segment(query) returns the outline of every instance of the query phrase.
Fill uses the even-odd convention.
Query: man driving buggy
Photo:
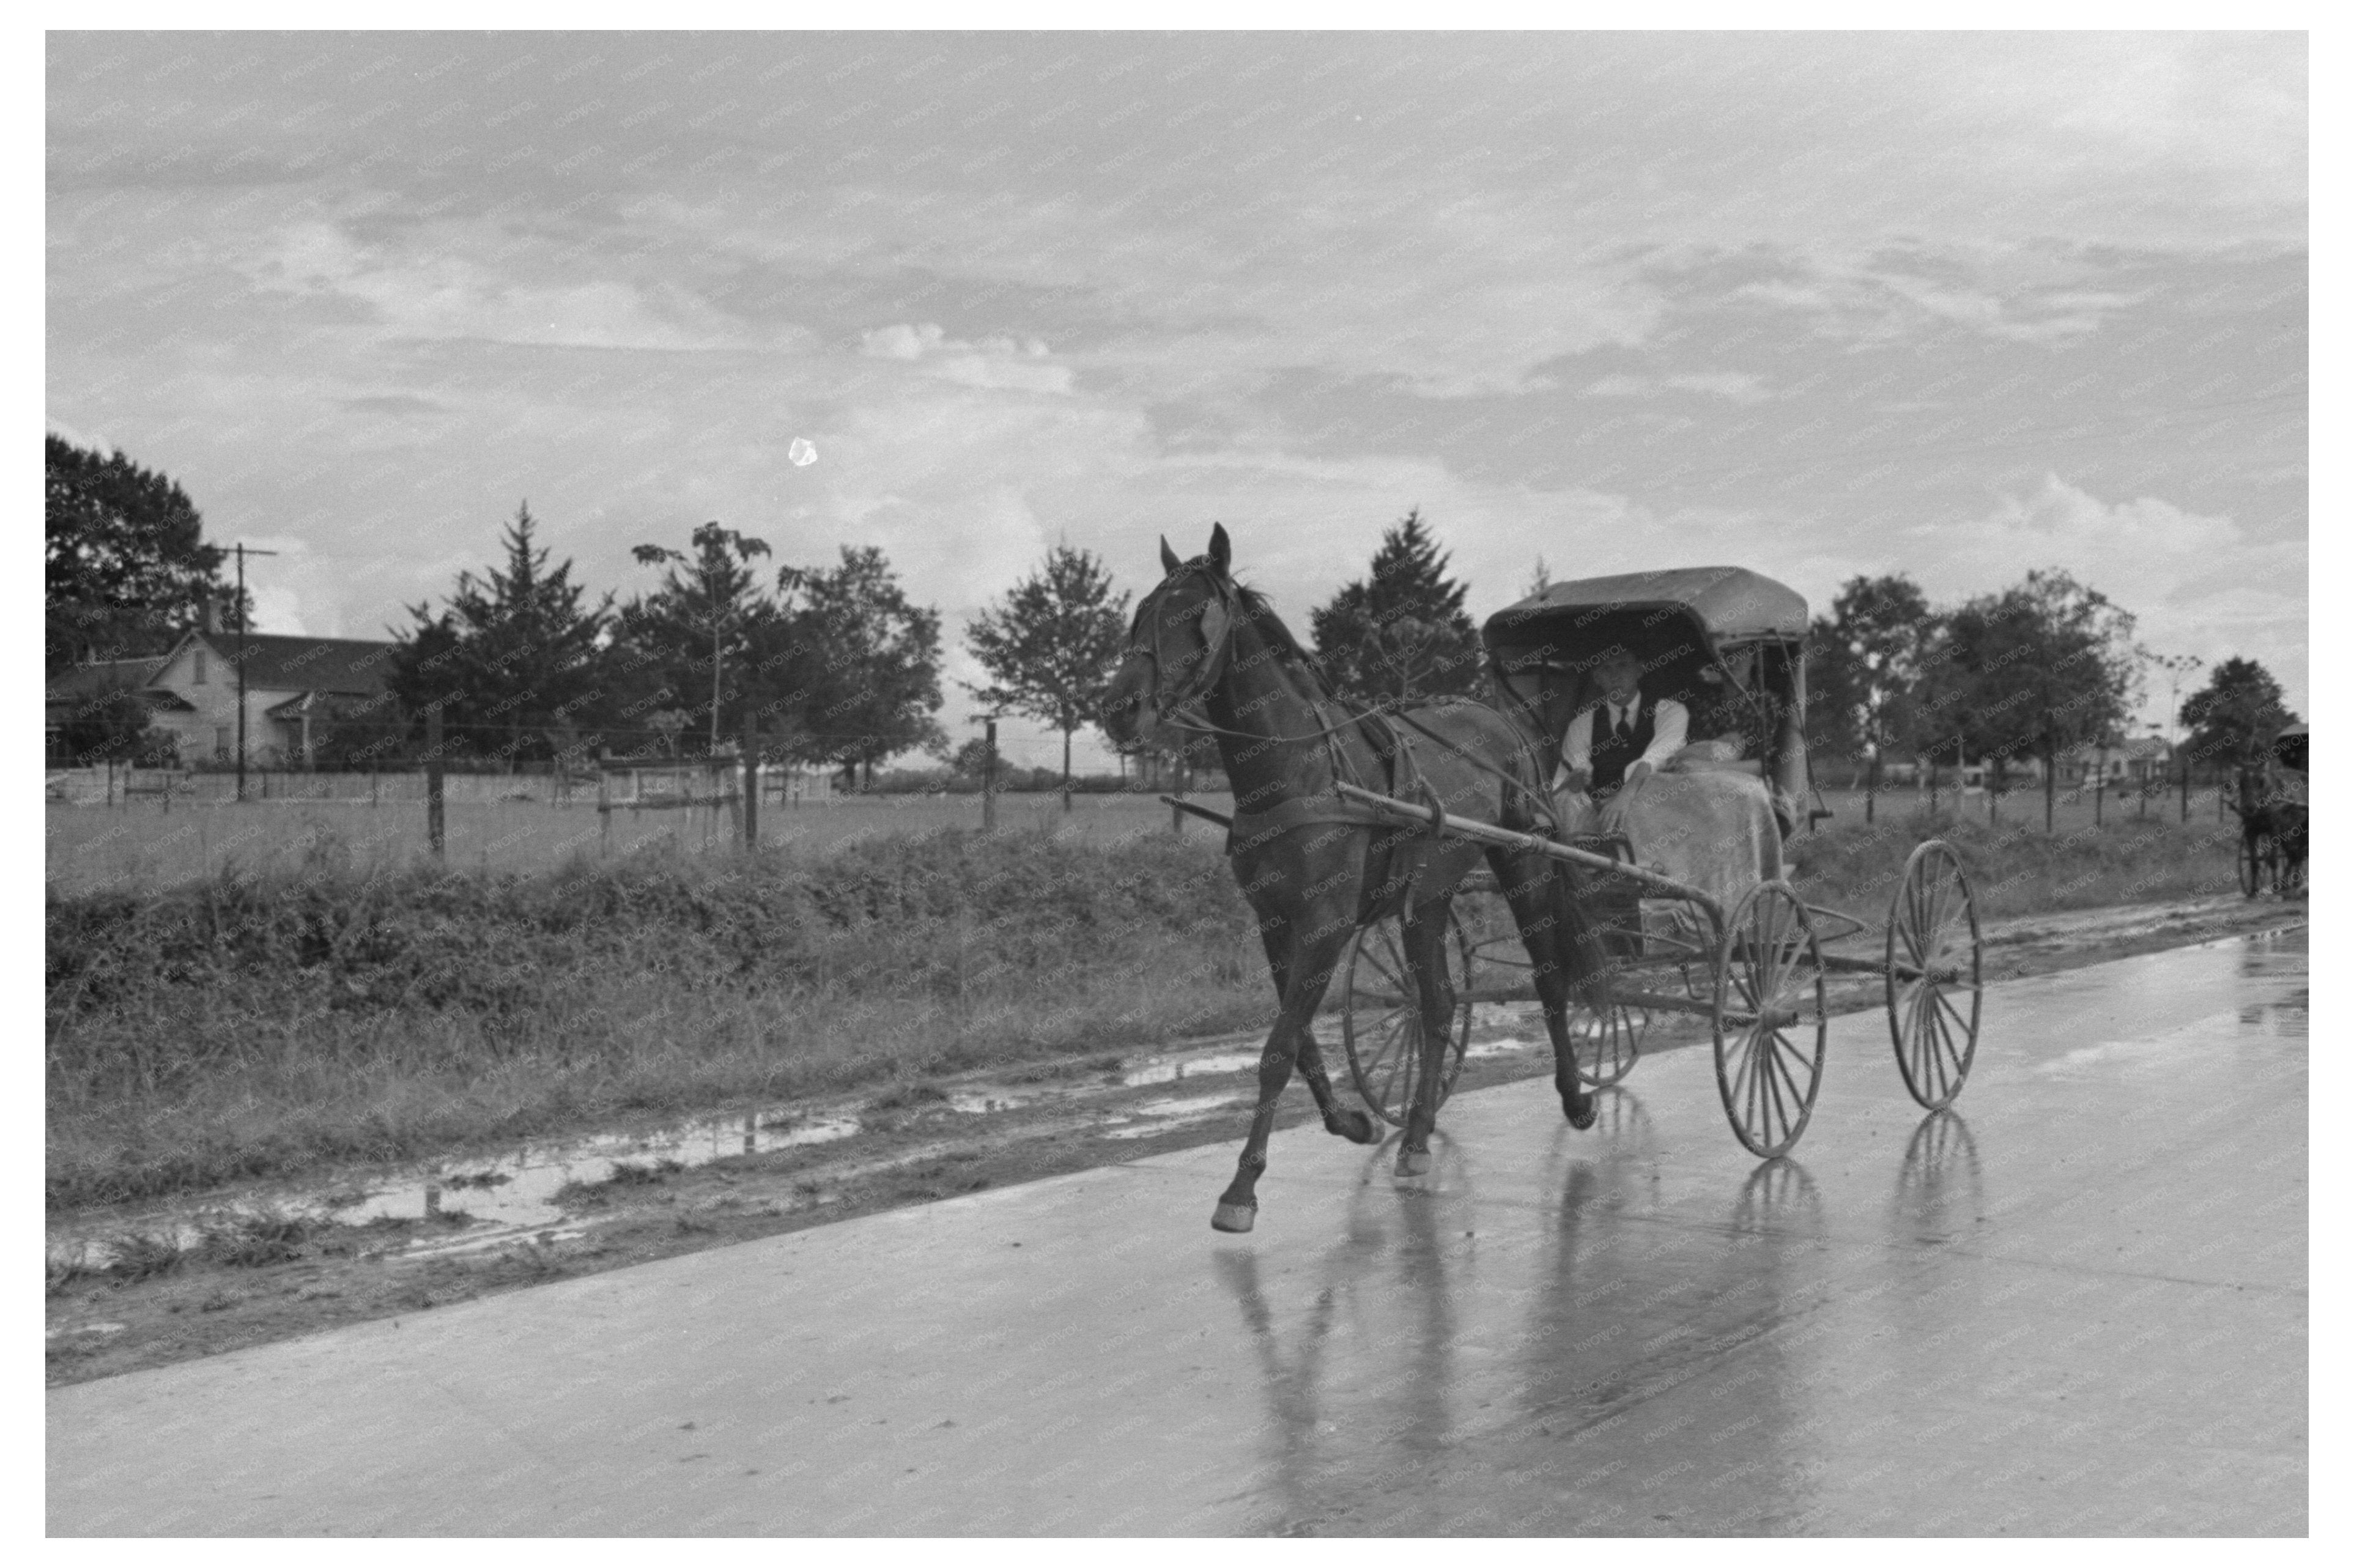
[[[1685,706],[1671,697],[1646,695],[1641,689],[1643,666],[1631,653],[1617,649],[1594,668],[1593,680],[1602,697],[1575,715],[1567,727],[1562,752],[1563,773],[1555,789],[1585,792],[1596,807],[1608,801],[1627,785],[1654,773],[1684,747],[1689,719]]]

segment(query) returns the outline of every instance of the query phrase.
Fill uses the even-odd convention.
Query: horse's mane
[[[1319,659],[1300,644],[1275,610],[1267,595],[1236,582],[1234,590],[1246,615],[1281,655],[1304,673],[1321,698],[1335,699],[1337,695]]]

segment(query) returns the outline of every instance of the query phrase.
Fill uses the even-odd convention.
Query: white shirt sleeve
[[[1656,771],[1685,746],[1689,715],[1682,705],[1671,699],[1662,698],[1656,705],[1653,719],[1654,737],[1639,760],[1649,764]]]
[[[1572,718],[1566,731],[1562,756],[1563,767],[1571,771],[1587,770],[1590,767],[1591,735],[1596,709],[1589,708]]]

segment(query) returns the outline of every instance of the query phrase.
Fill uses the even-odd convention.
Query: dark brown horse
[[[1296,1068],[1306,1079],[1327,1130],[1362,1144],[1378,1139],[1372,1118],[1337,1104],[1310,1025],[1354,932],[1394,915],[1400,916],[1422,1022],[1420,1070],[1395,1170],[1402,1178],[1426,1172],[1454,995],[1442,954],[1451,896],[1485,853],[1507,898],[1531,958],[1556,1060],[1556,1084],[1568,1121],[1580,1129],[1592,1125],[1596,1105],[1577,1076],[1566,1015],[1574,994],[1602,982],[1603,959],[1565,868],[1532,851],[1486,850],[1464,841],[1384,824],[1336,794],[1336,779],[1523,832],[1542,830],[1543,776],[1531,742],[1495,709],[1466,700],[1408,706],[1395,722],[1351,713],[1260,595],[1233,581],[1227,533],[1214,526],[1207,555],[1183,563],[1161,542],[1166,577],[1140,604],[1107,706],[1106,729],[1123,747],[1203,727],[1178,715],[1200,705],[1215,736],[1237,809],[1228,849],[1232,868],[1255,912],[1281,1005],[1260,1059],[1258,1104],[1234,1181],[1217,1203],[1212,1224],[1224,1232],[1251,1230],[1276,1106]]]

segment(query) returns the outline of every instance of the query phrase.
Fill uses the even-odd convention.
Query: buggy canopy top
[[[1704,662],[1725,644],[1755,641],[1797,642],[1805,637],[1809,620],[1807,601],[1794,589],[1754,571],[1734,567],[1706,567],[1618,575],[1556,584],[1491,616],[1482,630],[1483,643],[1508,668],[1534,662],[1581,668],[1616,646],[1649,660],[1680,639]]]

